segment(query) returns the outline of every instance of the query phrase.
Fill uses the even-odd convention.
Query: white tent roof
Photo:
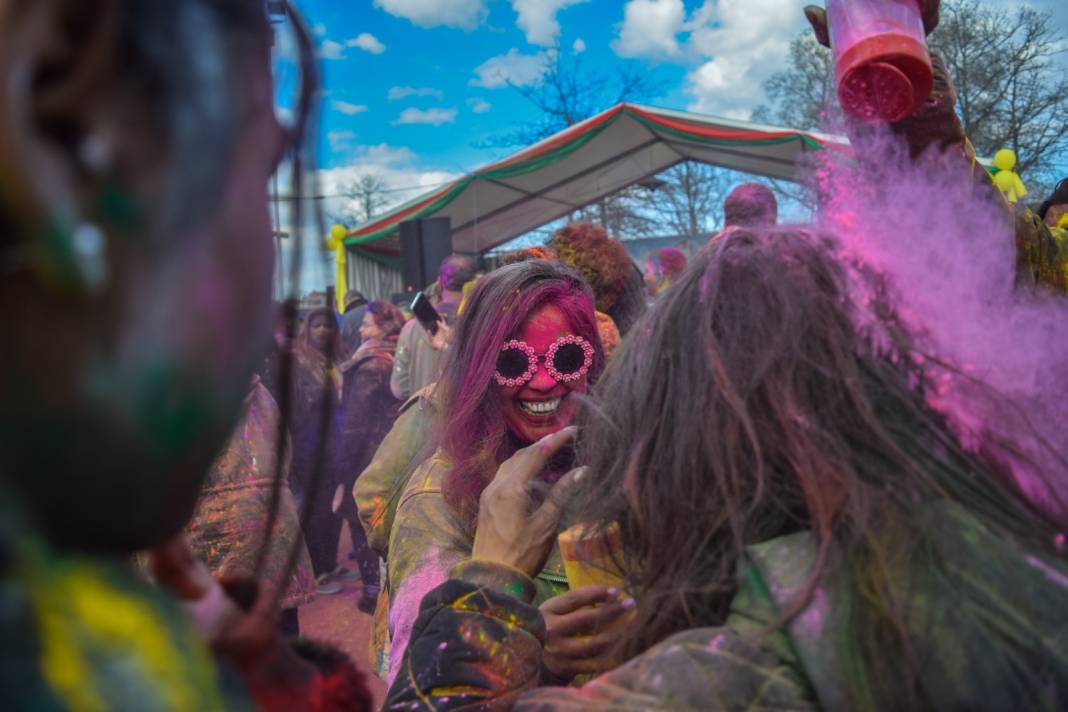
[[[807,153],[826,149],[849,150],[845,138],[623,103],[502,160],[478,170],[414,200],[354,230],[345,241],[350,246],[363,246],[374,252],[397,252],[396,230],[401,221],[421,217],[450,217],[454,250],[472,253],[485,251],[688,159],[771,178],[796,180],[800,158]]]

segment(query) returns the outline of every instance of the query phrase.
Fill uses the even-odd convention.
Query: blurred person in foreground
[[[341,367],[344,382],[341,439],[344,454],[340,478],[334,498],[334,508],[348,523],[362,586],[358,607],[367,614],[373,612],[379,593],[379,557],[369,546],[366,534],[359,520],[351,493],[358,475],[368,466],[373,455],[397,418],[399,403],[390,390],[390,380],[398,337],[405,323],[403,315],[398,308],[386,302],[375,301],[368,304],[360,330],[361,346]]]
[[[423,600],[402,668],[413,672],[395,679],[386,705],[400,709],[459,709],[472,704],[498,709],[549,710],[863,709],[1059,710],[1068,705],[1068,616],[1063,605],[1068,590],[1063,521],[1029,501],[1004,465],[962,445],[947,421],[925,405],[926,376],[920,361],[896,355],[913,353],[888,302],[854,303],[850,286],[870,273],[847,274],[830,237],[802,231],[738,228],[702,250],[689,270],[635,328],[644,338],[627,340],[599,384],[601,401],[581,433],[589,467],[569,475],[542,501],[531,498],[529,484],[572,433],[553,433],[505,461],[482,495],[470,558]],[[637,606],[618,649],[626,663],[578,688],[536,687],[547,641],[544,618],[531,603],[532,575],[543,566],[564,507],[592,533],[619,526],[622,540],[618,561]],[[872,315],[880,320],[886,336],[871,339]]]
[[[403,401],[437,381],[443,365],[448,342],[444,335],[445,330],[439,330],[440,338],[433,338],[417,319],[412,319],[403,328],[397,346],[391,382],[392,391],[398,400]],[[462,291],[465,284],[476,277],[477,265],[474,260],[465,256],[453,255],[445,259],[440,267],[436,284],[440,290],[440,300],[434,306],[447,328],[453,324],[462,299]]]
[[[249,579],[216,581],[179,536],[189,520],[208,469],[236,424],[255,367],[262,362],[270,335],[273,249],[267,203],[267,182],[287,148],[303,150],[302,120],[288,133],[276,120],[269,60],[272,34],[259,0],[102,0],[1,0],[0,11],[0,290],[7,340],[0,352],[0,573],[5,599],[0,611],[0,675],[5,709],[286,709],[368,708],[369,698],[355,670],[340,652],[279,641],[276,599]],[[295,116],[308,116],[317,84],[312,36],[285,2],[294,27],[306,83]],[[131,554],[152,547],[158,589],[132,573]]]

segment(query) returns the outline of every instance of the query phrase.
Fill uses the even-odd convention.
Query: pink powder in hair
[[[1068,501],[1068,297],[1017,282],[1017,255],[1012,213],[983,183],[987,178],[956,153],[929,153],[912,163],[903,142],[887,133],[870,137],[863,151],[864,168],[829,158],[813,175],[823,200],[819,226],[840,238],[843,257],[863,263],[885,279],[899,319],[913,338],[913,354],[894,354],[886,331],[863,309],[873,304],[870,281],[855,279],[853,285],[862,328],[872,339],[877,349],[894,358],[909,358],[925,372],[928,405],[946,416],[965,447],[983,451],[1009,468],[1029,498],[1059,517],[1068,513],[1063,503]]]

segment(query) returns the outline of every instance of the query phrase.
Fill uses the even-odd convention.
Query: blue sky
[[[541,56],[552,47],[575,54],[590,70],[610,72],[622,61],[633,62],[654,75],[664,91],[648,102],[660,106],[744,119],[764,99],[760,85],[770,74],[785,67],[789,41],[805,27],[802,12],[806,0],[299,0],[298,5],[317,34],[327,91],[321,129],[323,191],[330,195],[360,175],[372,172],[391,186],[390,203],[401,202],[510,152],[486,147],[494,138],[538,117],[536,111],[508,84],[537,82]],[[1068,29],[1068,3],[1063,0],[1030,0],[1032,4],[1055,12],[1059,23]],[[1012,6],[1012,0],[986,0]]]
[[[511,152],[507,149],[486,147],[514,127],[538,119],[537,111],[510,85],[537,82],[544,53],[554,48],[575,55],[590,71],[612,73],[620,62],[630,62],[653,74],[662,91],[647,102],[660,106],[744,118],[763,97],[759,86],[770,73],[784,66],[788,42],[803,27],[802,2],[793,0],[461,0],[301,0],[300,6],[319,41],[327,91],[321,132],[324,193],[333,194],[360,174],[371,173],[383,178],[394,190],[390,202],[400,202]]]

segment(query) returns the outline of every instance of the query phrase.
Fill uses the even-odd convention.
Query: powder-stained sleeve
[[[423,597],[448,579],[452,568],[470,555],[472,542],[447,505],[441,492],[441,481],[448,464],[437,457],[425,461],[413,475],[397,509],[390,537],[388,565],[389,580],[389,627],[391,643],[389,680],[395,679]]]
[[[726,627],[693,629],[677,634],[620,667],[578,687],[536,687],[545,632],[538,610],[524,600],[529,597],[529,580],[514,571],[486,564],[462,564],[452,571],[452,578],[425,598],[402,667],[389,692],[387,710],[582,710],[586,711],[647,710],[667,711],[744,710],[817,710],[817,699],[785,633],[764,634],[777,612],[764,587],[743,584]]]
[[[452,578],[424,598],[403,665],[392,684],[384,710],[510,709],[520,693],[538,684],[544,624],[538,610],[496,587]]]
[[[435,411],[429,396],[417,395],[402,407],[402,412],[376,451],[370,463],[357,479],[353,491],[359,518],[367,534],[369,545],[384,559],[388,559],[389,539],[397,508],[408,481],[408,475],[413,474],[418,464],[416,460],[432,427]]]

